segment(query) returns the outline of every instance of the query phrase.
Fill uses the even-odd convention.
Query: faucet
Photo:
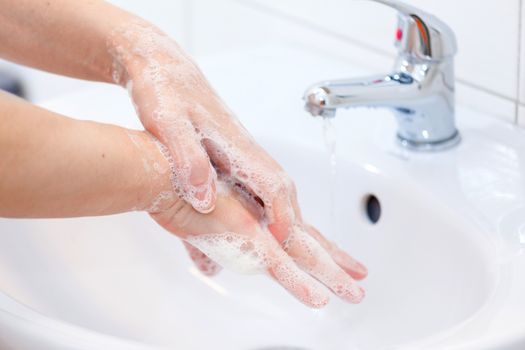
[[[401,146],[412,150],[425,151],[434,151],[446,149],[458,144],[461,137],[455,125],[454,72],[454,56],[457,51],[455,35],[449,26],[434,16],[416,8],[395,0],[371,0],[398,10],[398,25],[395,42],[398,52],[393,71],[387,74],[354,79],[323,81],[308,88],[304,95],[305,109],[314,116],[335,117],[337,109],[363,106],[388,108],[392,110],[398,122],[397,140]]]

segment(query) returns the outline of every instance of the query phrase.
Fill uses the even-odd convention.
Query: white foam
[[[213,143],[213,147],[217,148],[216,153],[223,156],[229,163],[229,176],[234,180],[244,185],[262,200],[265,206],[265,211],[271,221],[273,220],[272,213],[272,206],[274,201],[277,196],[287,196],[292,194],[293,183],[287,174],[282,169],[277,171],[271,168],[277,164],[268,166],[268,161],[273,161],[267,156],[268,159],[261,158],[253,159],[253,155],[248,154],[245,149],[246,147],[241,148],[230,140],[224,137],[222,133],[217,130],[206,127],[201,127],[198,134],[201,140],[210,139]],[[238,130],[246,140],[252,140],[252,145],[254,149],[260,148],[246,131],[243,128]],[[294,217],[293,206],[289,203],[287,215],[292,218]],[[199,113],[208,114],[207,119],[213,119],[206,110],[199,110]]]
[[[265,272],[267,269],[266,255],[264,249],[256,240],[231,232],[197,235],[186,237],[186,241],[200,250],[217,263],[230,270],[244,274],[256,274]]]

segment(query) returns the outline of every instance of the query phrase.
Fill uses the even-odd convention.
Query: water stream
[[[327,235],[332,241],[341,241],[337,227],[336,202],[337,178],[337,162],[336,155],[337,135],[334,118],[325,117],[327,118],[323,118],[323,136],[329,158],[329,169],[330,173],[329,186],[329,223]]]

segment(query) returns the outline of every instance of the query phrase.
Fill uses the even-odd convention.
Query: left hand
[[[293,231],[284,243],[280,244],[260,221],[262,212],[260,206],[241,191],[219,181],[216,209],[207,215],[199,213],[181,199],[176,200],[168,209],[151,215],[163,227],[206,254],[200,256],[201,270],[207,271],[215,269],[208,262],[215,261],[227,268],[243,273],[267,273],[299,300],[308,306],[316,308],[323,307],[328,301],[328,296],[321,283],[343,300],[353,303],[359,303],[364,295],[364,291],[354,280],[364,278],[368,272],[365,267],[326,239],[316,229],[304,224],[296,224]]]

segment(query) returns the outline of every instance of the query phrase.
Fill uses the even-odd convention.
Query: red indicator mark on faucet
[[[397,28],[396,33],[396,39],[397,41],[401,41],[401,40],[403,36],[403,31],[399,28]]]

